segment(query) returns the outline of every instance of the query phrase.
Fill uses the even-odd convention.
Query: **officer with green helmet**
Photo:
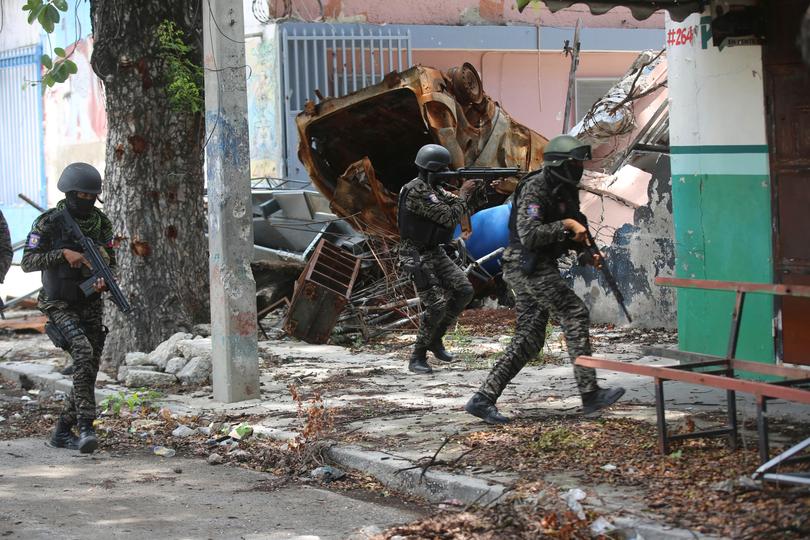
[[[578,355],[591,355],[589,312],[583,301],[567,286],[559,272],[557,258],[573,249],[579,251],[588,242],[586,224],[579,207],[578,186],[584,170],[583,162],[592,158],[590,146],[571,136],[561,135],[550,140],[544,149],[544,163],[542,169],[523,178],[514,193],[509,223],[509,245],[503,255],[503,278],[515,294],[517,319],[515,334],[510,344],[479,389],[466,404],[465,411],[492,424],[503,424],[509,420],[497,410],[496,402],[507,385],[531,358],[535,357],[543,347],[549,315],[553,314],[562,327],[572,363]],[[625,393],[623,388],[601,388],[597,385],[595,369],[574,366],[574,373],[585,414],[614,404]],[[585,262],[597,266],[602,262],[595,258]]]
[[[85,296],[79,285],[89,277],[90,264],[77,241],[70,233],[62,217],[62,211],[68,212],[86,237],[94,241],[111,269],[115,266],[112,225],[107,216],[94,205],[102,187],[101,175],[93,166],[86,163],[73,163],[64,168],[56,187],[67,195],[54,208],[45,212],[36,219],[27,238],[21,264],[25,272],[42,271],[43,288],[38,298],[38,307],[47,317],[46,331],[56,345],[67,351],[74,361],[73,385],[49,442],[52,447],[77,449],[82,453],[92,453],[98,444],[93,425],[96,416],[95,387],[100,359],[106,336],[106,330],[102,323],[102,302],[100,293],[107,288],[102,278],[94,283],[95,293]],[[78,438],[72,430],[78,426]]]

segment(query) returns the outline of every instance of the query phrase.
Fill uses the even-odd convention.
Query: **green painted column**
[[[770,185],[766,146],[680,146],[672,148],[673,178],[673,205],[676,241],[676,277],[688,278],[769,283],[773,281],[771,236]],[[679,345],[682,350],[724,355],[727,349],[731,318],[735,297],[734,293],[688,289],[678,291],[678,313]],[[746,295],[737,354],[740,358],[763,361],[773,361],[773,338],[772,333],[773,299],[767,295]]]
[[[696,14],[679,23],[667,21],[667,35],[695,36],[693,40],[668,39],[673,215],[676,253],[676,277],[684,278],[769,283],[773,281],[771,195],[762,80],[761,47],[755,46],[726,48],[722,51],[712,45],[709,19]],[[678,296],[679,346],[681,350],[721,355],[726,354],[735,295],[731,292],[679,289]],[[772,296],[748,294],[744,305],[737,358],[774,363],[773,302]]]

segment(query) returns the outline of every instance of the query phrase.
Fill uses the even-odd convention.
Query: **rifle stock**
[[[94,242],[83,234],[79,226],[66,210],[62,210],[62,218],[70,232],[82,247],[84,256],[90,261],[92,276],[79,285],[85,296],[90,296],[96,292],[94,285],[98,279],[103,279],[111,295],[113,302],[123,314],[129,314],[132,310],[131,306],[118,285],[109,267],[104,260]]]

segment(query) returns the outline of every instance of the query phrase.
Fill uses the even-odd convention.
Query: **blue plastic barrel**
[[[511,209],[511,201],[505,204],[482,210],[474,214],[471,218],[473,232],[471,236],[465,243],[468,252],[472,258],[479,259],[501,247],[506,247],[509,241],[508,222]],[[492,274],[500,273],[501,269],[500,256],[483,263],[483,268]],[[454,233],[454,238],[460,236],[461,230],[458,225]]]

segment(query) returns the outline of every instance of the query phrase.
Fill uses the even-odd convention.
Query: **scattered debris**
[[[172,436],[179,438],[183,438],[191,436],[197,433],[197,431],[185,425],[181,425],[180,425],[172,431]]]
[[[176,451],[174,449],[163,446],[154,446],[150,448],[150,449],[154,455],[165,457],[172,457],[176,455]]]
[[[573,488],[561,496],[565,501],[570,510],[574,512],[580,520],[584,520],[586,518],[585,513],[580,501],[584,500],[587,496],[583,490],[577,488]]]
[[[213,453],[208,456],[207,461],[210,465],[218,465],[224,463],[224,459],[220,454],[216,453]]]
[[[315,479],[322,482],[329,482],[343,478],[347,474],[338,469],[331,466],[321,466],[311,471],[310,476]]]

